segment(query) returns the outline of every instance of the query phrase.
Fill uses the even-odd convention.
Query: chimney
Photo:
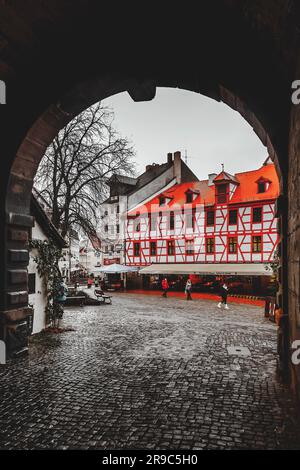
[[[214,184],[213,181],[215,177],[216,179],[217,174],[216,173],[212,173],[208,175],[208,186],[212,186]]]
[[[147,172],[152,169],[152,165],[151,164],[148,164],[148,166],[147,164],[145,168],[146,172]]]
[[[174,177],[176,177],[177,183],[178,184],[182,183],[181,182],[181,176],[182,178],[181,171],[182,167],[181,162],[181,153],[180,151],[176,151],[175,153],[174,151]]]
[[[172,153],[168,153],[167,156],[167,163],[171,164],[173,160],[172,155]]]

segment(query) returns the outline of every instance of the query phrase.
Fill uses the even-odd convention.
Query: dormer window
[[[160,196],[159,199],[159,205],[162,206],[166,204],[166,198],[164,196]]]
[[[189,189],[185,192],[186,198],[186,203],[188,204],[193,202],[197,198],[200,193],[199,190],[193,189]]]
[[[192,203],[193,201],[193,193],[190,191],[189,190],[186,194],[186,203]]]
[[[217,203],[219,204],[223,204],[227,202],[227,191],[228,185],[226,184],[220,184],[216,186],[217,198]]]
[[[257,192],[260,193],[264,193],[268,190],[271,183],[271,181],[262,177],[256,181],[257,185]]]
[[[262,193],[266,192],[266,182],[264,181],[260,181],[262,182],[258,182],[258,193]]]

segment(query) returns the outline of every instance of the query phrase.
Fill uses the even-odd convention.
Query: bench
[[[112,304],[112,296],[108,295],[106,295],[103,291],[95,289],[95,291],[94,292],[97,298],[97,300],[102,300],[104,304],[105,302],[106,304],[106,300],[109,304]]]
[[[83,296],[70,296],[66,297],[65,305],[78,305],[83,306],[85,302],[86,298]]]

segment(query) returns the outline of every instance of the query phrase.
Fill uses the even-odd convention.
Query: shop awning
[[[257,263],[243,263],[213,264],[215,263],[207,264],[194,263],[188,264],[158,264],[160,263],[150,265],[144,268],[140,269],[139,274],[190,274],[213,275],[227,275],[250,276],[270,276],[274,273],[269,265]]]
[[[138,267],[133,266],[129,266],[117,264],[113,264],[109,265],[100,267],[96,267],[90,270],[92,272],[95,274],[100,273],[123,273],[134,272],[138,271]]]

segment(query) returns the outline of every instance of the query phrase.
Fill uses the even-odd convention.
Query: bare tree
[[[133,159],[135,152],[129,140],[120,136],[113,126],[114,114],[110,108],[103,107],[100,102],[83,112],[74,119],[63,129],[59,133],[47,150],[40,164],[35,180],[35,187],[52,208],[52,221],[64,237],[73,229],[81,230],[90,237],[96,235],[95,227],[98,207],[107,195],[107,188],[105,182],[113,173],[130,174],[134,173],[134,166]]]

